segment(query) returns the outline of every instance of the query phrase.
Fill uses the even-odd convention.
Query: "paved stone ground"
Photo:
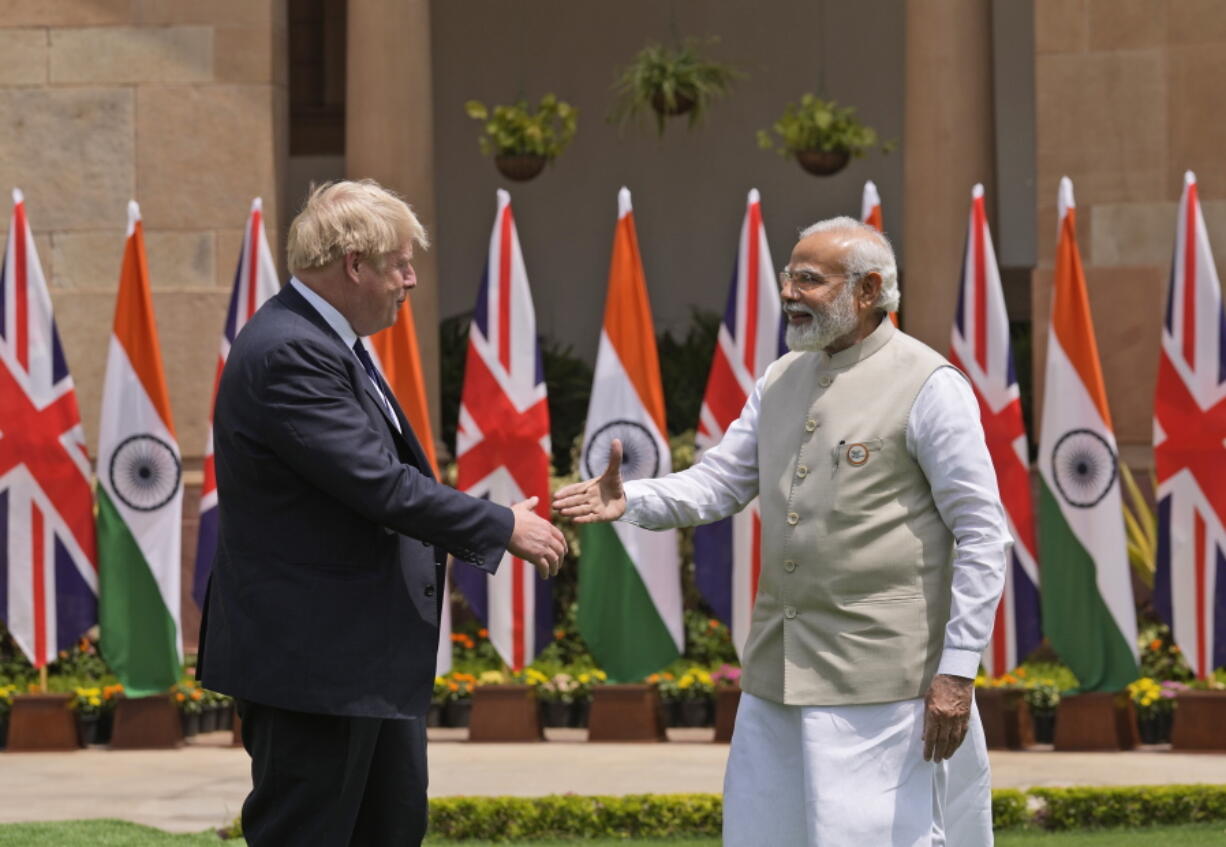
[[[229,733],[214,733],[173,751],[110,751],[96,748],[70,753],[0,753],[0,822],[40,821],[107,817],[120,818],[176,832],[192,832],[220,826],[237,815],[249,785],[248,759],[243,749],[228,747]],[[464,730],[431,730],[431,795],[539,795],[571,792],[585,794],[720,792],[728,747],[710,743],[711,730],[670,730],[671,744],[587,744],[584,730],[548,730],[548,744],[470,744],[463,742]],[[1176,754],[1160,747],[1125,753],[992,752],[994,787],[1195,783],[1226,783],[1226,755]]]

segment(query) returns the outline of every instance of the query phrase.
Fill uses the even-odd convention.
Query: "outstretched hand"
[[[579,524],[614,521],[626,511],[626,500],[621,477],[622,445],[620,439],[612,439],[608,467],[599,477],[567,486],[557,491],[554,496],[553,507],[557,512]]]
[[[534,496],[513,505],[514,525],[507,549],[516,557],[532,563],[543,580],[557,574],[567,550],[567,543],[562,533],[549,522],[535,514],[534,510],[539,502],[539,497]]]

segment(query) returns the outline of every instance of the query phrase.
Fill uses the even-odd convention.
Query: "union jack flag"
[[[499,189],[488,259],[471,325],[457,434],[457,487],[464,492],[509,505],[537,495],[536,513],[549,519],[550,418],[533,305],[508,193]],[[552,593],[550,584],[539,578],[533,565],[506,553],[496,573],[488,576],[470,567],[457,567],[452,576],[488,629],[493,646],[511,669],[520,670],[551,642]]]
[[[741,229],[736,264],[700,413],[695,445],[702,451],[719,443],[728,427],[738,418],[758,379],[784,350],[782,312],[762,217],[759,192],[754,189],[749,192],[746,212]],[[695,576],[698,587],[718,618],[730,627],[735,648],[740,656],[747,639],[761,566],[761,517],[757,498],[738,514],[695,529]]]
[[[1226,431],[1226,321],[1217,274],[1199,202],[1196,176],[1188,171],[1180,204],[1164,326],[1155,401],[1154,438],[1158,504],[1158,541],[1154,604],[1160,616],[1171,624],[1174,637],[1198,678],[1205,679],[1216,667],[1226,665]]]
[[[1019,389],[1014,368],[1009,329],[1001,281],[985,211],[983,186],[973,187],[964,261],[951,343],[950,361],[968,376],[978,400],[986,440],[996,473],[1009,529],[1015,540],[1003,595],[997,609],[992,639],[982,659],[989,675],[1001,675],[1021,662],[1041,642],[1039,583],[1027,437],[1022,414]]]
[[[192,594],[197,605],[203,608],[212,563],[217,544],[219,520],[213,439],[212,414],[218,382],[231,347],[239,332],[265,301],[277,293],[279,286],[278,275],[263,225],[261,197],[253,200],[236,269],[226,321],[221,335],[203,464],[204,478],[202,487],[196,559]]]
[[[38,669],[55,659],[59,650],[68,649],[82,633],[97,622],[97,562],[90,466],[74,388],[53,316],[52,305],[27,218],[22,193],[14,189],[14,206],[0,278],[0,481],[0,613],[18,646]]]

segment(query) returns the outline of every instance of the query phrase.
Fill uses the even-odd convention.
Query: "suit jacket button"
[[[435,593],[435,585],[426,585],[424,592],[426,597],[433,597]]]

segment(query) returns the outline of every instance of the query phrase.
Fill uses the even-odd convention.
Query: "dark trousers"
[[[348,717],[302,713],[240,700],[238,704],[244,746],[252,758],[253,789],[242,807],[243,832],[250,847],[413,847],[421,843],[427,827],[427,790],[425,721]]]

